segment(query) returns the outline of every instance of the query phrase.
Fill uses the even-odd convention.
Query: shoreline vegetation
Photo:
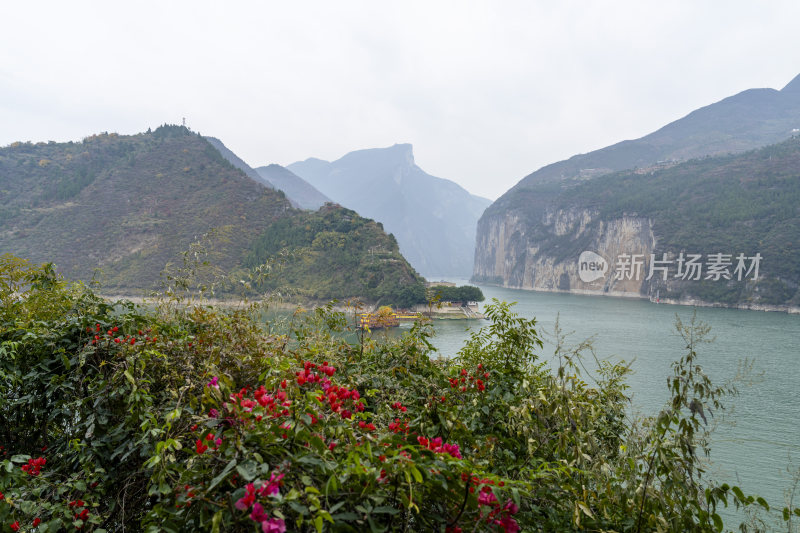
[[[146,531],[228,531],[301,532],[390,531],[513,533],[521,531],[723,531],[722,506],[746,510],[743,531],[763,531],[774,522],[782,526],[800,511],[789,503],[781,518],[768,514],[770,503],[737,487],[715,482],[707,471],[712,417],[723,411],[725,398],[736,393],[736,383],[712,384],[699,362],[710,329],[699,321],[676,322],[678,355],[667,378],[670,400],[653,416],[630,415],[626,381],[630,368],[625,362],[598,359],[589,341],[570,348],[557,324],[553,355],[545,354],[536,320],[518,316],[511,305],[495,300],[485,307],[489,325],[473,333],[453,359],[432,358],[431,326],[420,322],[400,336],[341,335],[352,328],[332,304],[295,316],[282,334],[247,309],[206,305],[167,290],[151,309],[125,301],[108,302],[83,284],[65,282],[50,264],[36,265],[7,255],[0,257],[0,520],[3,529],[79,530],[100,533],[130,528]]]
[[[343,303],[335,300],[329,301],[300,301],[278,300],[267,298],[263,299],[219,298],[203,296],[199,296],[195,298],[187,298],[185,305],[199,305],[229,309],[244,309],[252,306],[265,307],[285,311],[294,311],[298,309],[311,310],[316,308],[329,306],[331,310],[352,317],[359,313],[366,312],[376,312],[381,306],[377,304],[355,304]],[[407,313],[420,315],[420,317],[436,320],[481,320],[485,318],[482,313],[462,310],[460,306],[424,305],[420,304],[409,310],[401,310]],[[99,293],[97,295],[110,303],[115,301],[122,300],[138,305],[156,305],[162,296],[135,296],[127,294]]]

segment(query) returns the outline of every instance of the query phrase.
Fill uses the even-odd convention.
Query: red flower
[[[39,457],[41,458],[29,459],[27,464],[22,466],[21,470],[25,472],[31,476],[38,476],[40,473],[42,467],[46,464],[46,459],[43,457]]]
[[[37,517],[33,520],[32,526],[35,527],[36,527],[41,523],[41,519]]]
[[[18,531],[20,527],[20,526],[18,521],[14,521],[16,522],[10,524],[10,528],[14,531]]]
[[[208,446],[204,444],[202,440],[201,439],[197,439],[196,444],[196,450],[198,454],[203,454],[208,448]]]

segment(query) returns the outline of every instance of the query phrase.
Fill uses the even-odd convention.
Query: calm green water
[[[711,456],[712,470],[717,478],[741,486],[745,492],[763,495],[773,507],[784,507],[784,490],[792,487],[792,476],[786,471],[791,457],[797,470],[800,464],[800,315],[697,307],[697,317],[711,326],[715,342],[698,347],[699,362],[714,382],[721,383],[734,377],[739,362],[747,358],[754,359],[755,384],[740,384],[740,395],[728,400],[728,407],[715,433]],[[573,332],[572,343],[594,336],[598,357],[633,361],[629,382],[633,396],[633,410],[650,415],[661,408],[667,399],[666,378],[671,372],[671,362],[681,356],[684,346],[674,327],[676,313],[687,323],[695,308],[683,306],[661,305],[639,300],[535,292],[482,286],[487,303],[493,298],[517,303],[516,312],[528,318],[535,317],[542,332],[551,331],[559,313],[562,330]],[[480,328],[484,321],[435,321],[437,335],[433,342],[442,355],[451,356],[456,353],[468,335],[468,328]],[[552,352],[552,345],[546,344],[542,354],[546,359]]]

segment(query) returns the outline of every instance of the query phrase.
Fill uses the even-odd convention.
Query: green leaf
[[[342,512],[344,513],[339,513],[332,515],[332,518],[337,521],[357,521],[360,517],[356,513],[350,512]]]
[[[338,490],[338,482],[337,478],[335,474],[332,474],[328,480],[325,487],[325,495],[328,496],[329,494]],[[345,502],[340,502],[331,507],[331,512],[332,512],[339,508]]]
[[[718,532],[721,532],[723,528],[723,522],[721,518],[717,513],[713,513],[711,516],[714,523],[715,527]]]
[[[236,465],[238,461],[234,458],[226,465],[222,472],[213,479],[210,484],[206,490],[209,492],[225,479],[225,478]]]
[[[257,465],[252,461],[248,461],[244,463],[237,465],[236,469],[240,476],[246,481],[250,481],[257,476]]]
[[[769,511],[770,507],[766,501],[763,497],[756,497],[756,502],[760,505],[767,511]]]
[[[422,483],[423,479],[422,475],[418,469],[414,465],[410,465],[409,469],[414,478],[417,483]]]
[[[212,518],[212,526],[211,533],[219,533],[221,521],[223,516],[223,510],[219,510]]]
[[[319,515],[315,517],[314,522],[315,527],[318,533],[321,533],[323,528],[323,517]]]

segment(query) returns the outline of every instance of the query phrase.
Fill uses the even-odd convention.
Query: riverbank
[[[489,286],[498,288],[536,292],[564,294],[572,294],[586,296],[603,297],[619,299],[638,300],[649,301],[653,303],[662,304],[698,307],[720,308],[796,314],[800,314],[800,306],[792,306],[750,303],[728,304],[717,302],[709,302],[692,298],[680,299],[660,298],[658,302],[653,298],[636,293],[619,291],[603,292],[589,290],[571,289],[567,290],[551,288],[512,287],[502,285],[481,283],[480,286]]]
[[[323,301],[316,301],[294,302],[277,299],[273,300],[268,299],[254,300],[242,299],[202,298],[187,297],[179,302],[185,305],[206,305],[231,309],[253,307],[267,307],[273,309],[291,312],[297,309],[311,309],[328,305],[331,302]],[[410,314],[416,314],[435,320],[480,320],[486,317],[475,308],[443,305],[431,307],[421,304],[410,310],[394,310]],[[106,300],[126,300],[138,305],[153,305],[166,299],[162,296],[154,297],[134,296],[122,294],[99,294]],[[348,303],[337,303],[332,306],[333,310],[347,314],[368,313],[376,312],[380,306]]]

